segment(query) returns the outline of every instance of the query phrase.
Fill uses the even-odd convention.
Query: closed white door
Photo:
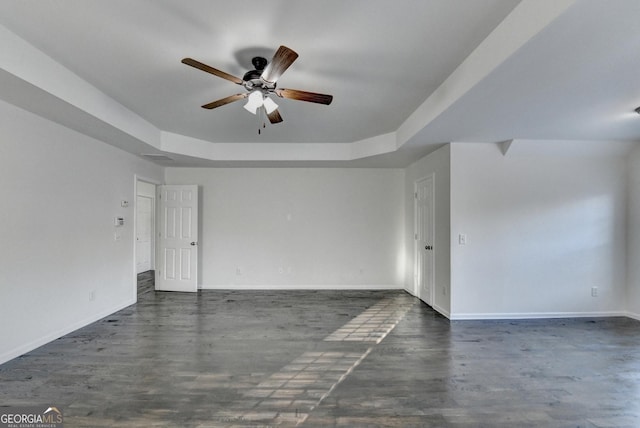
[[[153,199],[146,196],[137,196],[136,201],[136,265],[137,273],[145,272],[151,269],[152,237]]]
[[[156,290],[167,291],[174,291],[197,292],[198,229],[198,189],[196,185],[167,185],[158,187],[158,250],[155,284]]]
[[[415,295],[428,304],[432,306],[434,299],[434,225],[433,220],[434,214],[434,178],[433,175],[415,182],[415,276]]]

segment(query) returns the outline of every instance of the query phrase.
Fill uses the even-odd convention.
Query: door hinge
[[[414,192],[414,199],[418,199],[418,192]]]
[[[418,240],[418,234],[414,234],[414,240]]]

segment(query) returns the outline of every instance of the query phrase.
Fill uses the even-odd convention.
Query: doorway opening
[[[428,305],[433,306],[434,302],[434,228],[434,174],[414,182],[414,217],[415,221],[414,226],[414,294]]]
[[[135,182],[134,225],[134,262],[135,272],[136,296],[154,289],[155,276],[156,254],[155,229],[156,231],[156,185],[160,184],[153,181],[138,177],[136,177]]]

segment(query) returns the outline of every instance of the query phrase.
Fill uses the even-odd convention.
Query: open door
[[[198,228],[198,189],[196,185],[164,185],[158,187],[158,247],[155,285],[155,289],[159,291],[174,291],[197,292]]]

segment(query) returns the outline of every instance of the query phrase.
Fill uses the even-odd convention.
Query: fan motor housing
[[[245,81],[249,81],[259,79],[262,73],[261,71],[257,70],[253,70],[246,72],[243,77],[244,82]]]
[[[252,59],[252,63],[255,68],[254,70],[251,70],[245,73],[243,77],[243,84],[245,88],[249,91],[257,89],[261,89],[265,91],[270,91],[275,89],[275,84],[268,83],[261,79],[264,69],[268,63],[267,59],[263,57],[255,57]]]

